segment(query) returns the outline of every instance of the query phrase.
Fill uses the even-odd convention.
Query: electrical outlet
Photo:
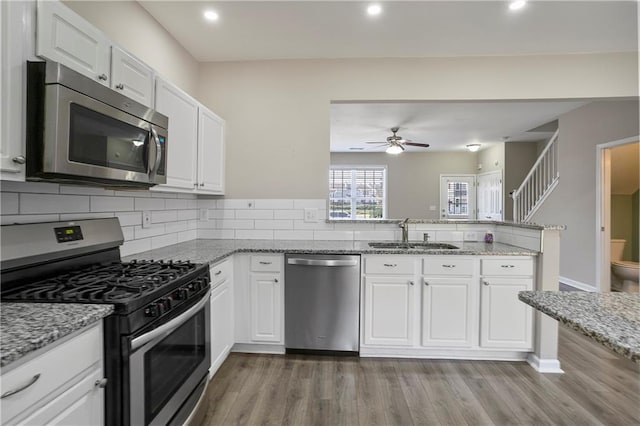
[[[464,232],[463,237],[464,241],[478,241],[478,234],[477,232],[473,232],[467,231],[468,232]]]
[[[316,208],[305,208],[304,211],[304,222],[317,222],[318,214],[318,209]]]
[[[152,222],[151,217],[151,212],[149,211],[143,211],[142,214],[142,226],[143,228],[147,228],[151,226]]]
[[[208,214],[208,210],[205,208],[201,208],[203,209],[199,209],[199,220],[202,221],[208,221],[209,219]]]

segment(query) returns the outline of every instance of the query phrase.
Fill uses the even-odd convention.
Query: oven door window
[[[135,172],[147,173],[147,149],[149,141],[149,132],[144,129],[121,121],[73,103],[70,106],[69,149],[69,161]]]
[[[147,351],[144,356],[145,386],[145,423],[149,424],[163,408],[181,386],[206,359],[206,341],[205,310],[201,311]]]

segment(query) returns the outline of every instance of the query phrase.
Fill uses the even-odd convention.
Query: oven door
[[[167,425],[180,410],[185,401],[194,399],[190,396],[208,374],[210,363],[210,299],[208,291],[198,302],[176,317],[154,329],[133,337],[129,342],[130,351],[129,378],[130,425]]]
[[[67,88],[59,84],[52,84],[45,87],[45,123],[42,172],[89,179],[134,182],[141,184],[165,183],[166,144],[167,134],[166,130],[83,94]]]

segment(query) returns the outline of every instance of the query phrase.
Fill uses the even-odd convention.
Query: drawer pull
[[[274,283],[278,283],[279,282],[278,279],[274,279]]]
[[[264,265],[269,265],[273,263],[270,260],[269,262],[265,261],[259,261],[259,264]]]
[[[489,282],[485,281],[482,283],[486,286],[489,286],[490,285]]]
[[[213,274],[216,276],[219,276],[222,272],[223,271],[219,270]]]
[[[26,389],[35,383],[39,378],[41,374],[39,373],[35,375],[34,375],[29,382],[22,386],[16,389],[11,390],[4,393],[0,396],[0,400],[10,396],[18,393]]]
[[[107,76],[107,75],[103,73],[104,74],[99,75],[97,78],[100,80],[106,81],[108,77]]]
[[[429,282],[425,281],[424,282],[425,286],[429,286]]]
[[[442,264],[442,267],[447,268],[454,268],[457,266],[454,264]]]
[[[516,266],[514,265],[501,265],[502,268],[513,268]]]
[[[108,379],[107,378],[103,378],[95,381],[94,386],[100,388],[105,389],[108,381]]]
[[[415,285],[414,281],[409,281],[409,283],[412,287],[413,286]]]
[[[385,263],[384,266],[387,267],[395,267],[398,265],[396,264],[391,264]]]

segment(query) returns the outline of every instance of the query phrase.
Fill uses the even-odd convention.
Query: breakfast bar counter
[[[551,291],[526,291],[519,293],[519,299],[527,304],[600,343],[617,353],[640,364],[640,294],[624,293],[561,292]]]

